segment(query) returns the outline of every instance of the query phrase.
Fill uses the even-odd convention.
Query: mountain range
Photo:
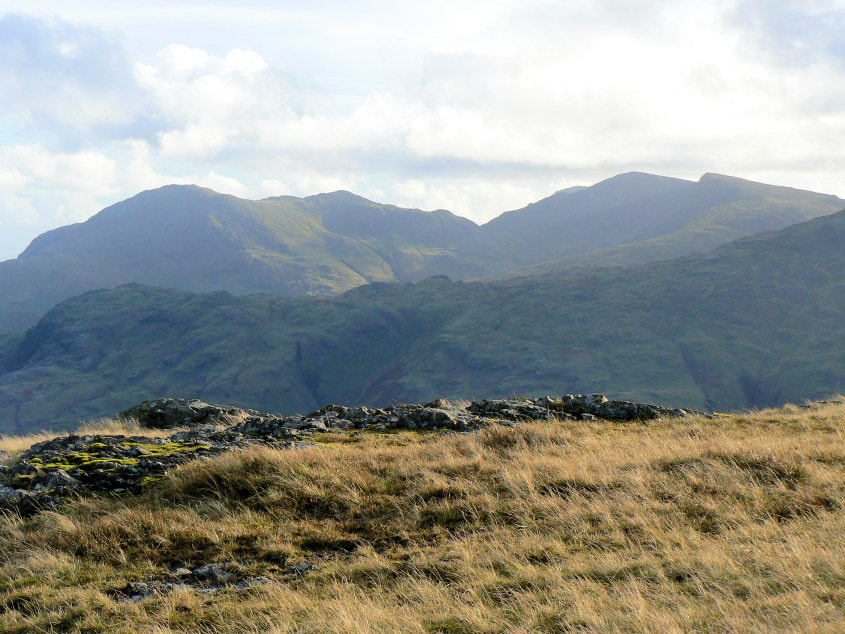
[[[481,226],[444,210],[429,212],[376,203],[346,191],[300,198],[285,196],[252,201],[193,186],[169,186],[145,192],[103,210],[85,222],[62,227],[37,237],[19,257],[0,263],[0,332],[17,332],[33,326],[44,313],[59,302],[86,291],[132,283],[202,292],[225,290],[235,294],[326,295],[340,293],[371,282],[414,282],[439,274],[458,280],[526,274],[523,267],[538,267],[533,273],[587,266],[642,263],[704,252],[742,236],[772,230],[840,210],[845,202],[836,197],[707,173],[697,182],[633,172],[617,176],[592,186],[569,188],[519,210],[508,212]]]
[[[283,413],[312,410],[330,401],[376,405],[441,397],[483,397],[601,391],[613,396],[702,409],[729,410],[821,397],[845,389],[845,210],[780,229],[742,238],[705,253],[626,267],[551,268],[478,281],[453,281],[441,275],[415,283],[371,283],[339,295],[291,297],[268,293],[237,297],[227,292],[201,293],[131,284],[86,293],[58,304],[28,331],[0,336],[0,410],[6,413],[2,431],[24,431],[40,427],[69,427],[81,417],[102,416],[154,396],[185,395]],[[475,235],[478,229],[454,216],[435,215]],[[176,188],[180,195],[218,197],[201,190]],[[32,245],[48,252],[61,235]],[[190,241],[187,224],[178,230],[178,240]],[[561,195],[564,199],[590,193],[583,191]],[[412,217],[396,210],[397,218]]]

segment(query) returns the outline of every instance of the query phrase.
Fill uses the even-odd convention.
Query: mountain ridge
[[[265,294],[237,297],[225,292],[199,294],[134,284],[86,293],[55,306],[26,336],[0,340],[0,409],[18,413],[14,427],[48,426],[115,411],[141,399],[186,392],[207,400],[283,412],[310,411],[330,401],[379,406],[398,402],[423,402],[435,397],[489,397],[602,391],[617,399],[713,410],[761,407],[801,398],[822,398],[845,389],[845,323],[845,283],[840,276],[845,267],[845,210],[783,229],[737,240],[712,252],[634,266],[568,270],[496,281],[453,281],[441,276],[414,283],[382,283],[363,286],[333,297],[285,297]]]
[[[378,203],[344,190],[301,198],[282,196],[250,201],[192,185],[171,185],[147,191],[110,206],[83,223],[61,227],[37,237],[17,259],[0,262],[0,333],[28,328],[57,302],[86,291],[131,282],[203,292],[226,290],[238,294],[264,292],[288,295],[332,295],[370,282],[415,281],[443,273],[456,280],[519,275],[524,267],[561,268],[659,260],[709,249],[744,235],[783,227],[845,206],[839,198],[706,173],[698,182],[633,172],[616,176],[589,187],[570,188],[480,225],[442,209],[431,212]]]

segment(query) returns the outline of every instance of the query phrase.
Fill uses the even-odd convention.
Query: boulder
[[[135,406],[120,412],[117,417],[123,419],[136,419],[141,427],[152,429],[170,429],[183,427],[192,428],[197,426],[215,424],[219,425],[230,424],[235,419],[241,419],[249,415],[260,414],[253,411],[231,406],[209,404],[198,399],[166,398],[158,398],[144,401]]]

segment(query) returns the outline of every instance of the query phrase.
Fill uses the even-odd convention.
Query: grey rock
[[[156,429],[170,429],[178,427],[194,427],[199,425],[218,424],[225,424],[232,418],[241,418],[258,413],[253,411],[231,406],[209,404],[197,399],[167,398],[147,400],[117,414],[118,418],[127,419],[136,419],[141,427]]]
[[[286,569],[284,573],[298,575],[303,575],[307,573],[316,569],[316,565],[308,562],[303,562]]]
[[[44,488],[50,489],[58,487],[70,487],[75,488],[79,486],[79,481],[75,478],[71,476],[63,469],[57,469],[48,473],[44,480]]]
[[[246,588],[269,584],[272,583],[272,580],[266,577],[262,576],[258,576],[241,580],[237,584],[238,586]]]
[[[236,575],[226,570],[226,565],[215,563],[208,563],[193,570],[193,574],[197,579],[210,581],[220,583],[226,583],[232,580]]]
[[[155,596],[156,592],[155,588],[146,582],[140,581],[138,582],[130,582],[125,589],[125,594],[127,594],[132,601],[139,601],[148,597]]]

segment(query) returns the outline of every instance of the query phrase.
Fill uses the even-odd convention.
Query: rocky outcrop
[[[58,505],[68,498],[91,492],[136,492],[162,477],[171,469],[186,461],[215,455],[234,448],[260,444],[289,448],[313,446],[309,439],[319,433],[344,433],[352,430],[383,431],[403,429],[466,432],[494,424],[516,424],[520,421],[558,419],[602,419],[628,421],[687,416],[688,412],[649,404],[610,400],[601,394],[569,395],[556,398],[482,400],[463,405],[441,399],[427,404],[410,404],[376,408],[329,405],[309,414],[282,417],[236,407],[207,404],[201,401],[170,398],[147,401],[121,413],[120,417],[137,419],[142,426],[159,429],[188,428],[160,438],[114,435],[70,435],[35,444],[10,467],[0,467],[0,506],[26,513]]]
[[[110,492],[139,491],[145,484],[159,479],[169,470],[185,461],[216,454],[229,449],[230,445],[172,441],[168,438],[110,435],[71,435],[35,444],[20,457],[2,476],[4,486],[0,487],[0,502],[26,512],[54,506],[71,497],[88,492]]]
[[[215,405],[206,403],[198,399],[166,398],[160,398],[143,401],[137,405],[117,413],[117,419],[136,420],[141,427],[151,429],[171,429],[183,427],[193,428],[200,425],[230,423],[246,415],[264,415],[259,412],[226,405]]]

